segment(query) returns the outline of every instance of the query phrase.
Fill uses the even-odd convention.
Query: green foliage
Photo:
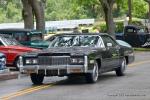
[[[123,32],[123,29],[124,25],[123,21],[120,21],[115,23],[116,27],[115,30],[116,28],[115,32],[117,33],[119,33]]]
[[[136,20],[134,20],[130,23],[133,25],[141,26],[144,25],[140,22],[142,21]]]
[[[86,13],[88,12],[82,7],[84,6],[79,6],[71,0],[47,0],[46,4],[46,8],[45,12],[46,20],[59,20],[74,19],[86,18],[88,17]]]
[[[106,23],[102,23],[99,25],[100,29],[99,27],[100,31],[100,32],[104,33],[108,32],[107,31]]]
[[[0,12],[1,14],[0,19],[0,23],[9,22],[18,22],[22,20],[21,11],[22,11],[21,8],[21,3],[19,1],[21,0],[1,0],[0,3]]]
[[[148,11],[148,7],[147,3],[142,0],[133,0],[133,8],[132,13],[134,17],[141,18],[146,18],[146,17]]]
[[[146,18],[146,17],[148,10],[148,4],[143,0],[132,0],[132,13],[133,17],[142,18]],[[114,16],[116,17],[123,16],[128,13],[128,0],[116,0],[116,4],[117,3],[114,8]]]
[[[0,12],[1,14],[0,18],[0,22],[3,22],[6,18],[5,13],[2,8],[0,8]]]
[[[115,22],[115,28],[116,26],[115,30],[116,28],[115,32],[117,33],[119,33],[123,32],[123,28],[124,26],[122,21],[118,21],[120,22]],[[106,23],[101,23],[98,25],[99,27],[100,32],[104,33],[108,32],[107,31]]]
[[[45,15],[46,20],[61,20],[76,19],[89,18],[93,18],[98,19],[103,17],[104,15],[103,10],[99,1],[100,0],[46,0]],[[9,22],[17,22],[22,21],[22,7],[21,0],[0,0],[0,15],[1,13],[0,19],[0,23]],[[148,3],[144,1],[147,1],[145,0],[132,0],[133,3],[132,12],[133,17],[142,18],[147,18],[148,7]],[[118,17],[120,18],[124,16],[125,16],[128,11],[128,0],[116,0],[116,2],[114,6],[114,17],[118,18]],[[120,28],[119,29],[120,31]]]

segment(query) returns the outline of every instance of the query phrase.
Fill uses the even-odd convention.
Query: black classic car
[[[147,43],[149,43],[150,38],[150,34],[149,33],[148,28],[140,26],[130,25],[128,25],[124,27],[124,32],[121,34],[116,34],[116,38],[119,39],[123,40],[127,42],[134,47],[144,47],[148,46]]]
[[[102,73],[110,71],[116,71],[117,76],[122,76],[125,74],[125,70],[127,66],[127,64],[132,63],[134,60],[134,53],[132,47],[126,43],[122,41],[117,41],[108,35],[103,33],[97,33],[89,34],[91,33],[76,34],[70,33],[72,34],[60,34],[55,36],[52,40],[50,44],[48,49],[45,49],[41,51],[37,51],[25,54],[20,57],[20,71],[23,73],[29,73],[33,84],[40,84],[43,82],[44,76],[68,76],[68,78],[73,78],[74,76],[81,75],[85,76],[86,82],[91,83],[93,83],[97,81],[99,75]],[[124,44],[122,45],[119,44]]]

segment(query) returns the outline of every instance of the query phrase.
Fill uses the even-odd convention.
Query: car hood
[[[43,45],[48,47],[49,46],[49,42],[47,41],[42,41],[44,40],[39,41],[41,40],[37,40],[33,41],[30,41],[30,45],[37,46],[43,46]]]
[[[98,48],[88,47],[67,47],[63,48],[65,47],[61,48],[63,47],[59,47],[57,48],[50,48],[39,51],[35,51],[35,52],[28,53],[28,55],[41,55],[45,54],[43,55],[52,54],[62,54],[77,55],[88,55],[88,54],[96,52]]]
[[[8,46],[8,48],[10,48],[11,50],[11,48],[16,50],[25,51],[35,51],[39,49],[36,49],[24,46],[20,46],[16,45],[17,46]]]
[[[49,44],[49,42],[48,41],[40,40],[42,41],[38,40],[33,40],[35,41],[31,41],[21,42],[21,44],[22,44],[29,47],[34,48],[41,49],[48,48]]]

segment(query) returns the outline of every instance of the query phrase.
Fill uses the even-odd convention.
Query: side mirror
[[[112,47],[112,43],[107,43],[107,47]]]

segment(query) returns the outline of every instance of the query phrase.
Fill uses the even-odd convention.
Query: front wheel
[[[115,71],[116,71],[116,75],[118,76],[122,76],[125,75],[125,71],[127,66],[126,59],[124,57],[120,65]]]
[[[30,74],[30,77],[33,84],[38,85],[42,84],[42,83],[44,79],[44,75],[40,74],[39,74],[34,73]]]
[[[90,73],[86,74],[86,81],[89,83],[93,83],[97,82],[99,74],[99,71],[97,61],[96,63],[95,61],[94,66],[92,73]]]

